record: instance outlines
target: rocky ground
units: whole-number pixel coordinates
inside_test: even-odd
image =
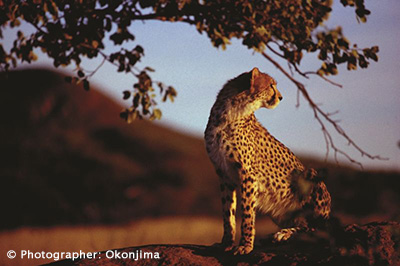
[[[322,231],[312,234],[305,234],[285,243],[277,244],[268,239],[261,240],[256,246],[253,252],[247,255],[236,256],[229,252],[225,252],[213,246],[191,245],[154,245],[124,248],[112,251],[103,251],[97,259],[85,259],[77,261],[65,260],[50,265],[56,266],[65,266],[69,265],[90,266],[98,265],[111,266],[122,265],[126,266],[135,265],[239,265],[243,266],[250,265],[297,265],[352,265],[356,266],[371,265],[399,265],[400,261],[398,250],[399,243],[398,238],[400,227],[399,223],[393,222],[370,223],[362,226],[354,224],[343,227],[332,222],[328,231]],[[153,255],[152,259],[144,257],[146,252]]]

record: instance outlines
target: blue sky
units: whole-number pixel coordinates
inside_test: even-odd
[[[145,48],[145,55],[139,66],[150,66],[156,70],[152,77],[175,87],[179,91],[175,102],[159,104],[164,114],[159,123],[196,136],[202,137],[207,121],[210,109],[218,92],[226,81],[256,66],[263,72],[268,73],[278,81],[278,88],[285,98],[275,110],[259,110],[256,114],[261,123],[277,138],[296,153],[311,155],[324,158],[326,151],[325,141],[319,126],[306,102],[302,98],[300,108],[296,109],[296,87],[291,83],[271,64],[260,55],[246,48],[236,39],[224,50],[213,48],[206,34],[200,35],[193,26],[178,23],[156,22],[135,22],[132,31],[136,38],[128,47],[139,44]],[[361,47],[379,46],[379,63],[372,62],[368,68],[349,72],[343,67],[339,69],[339,74],[331,79],[343,85],[343,89],[335,87],[316,77],[306,80],[300,78],[315,101],[322,104],[322,109],[328,112],[339,110],[335,118],[341,120],[340,125],[360,147],[370,154],[388,157],[388,161],[369,160],[358,153],[330,129],[336,145],[357,160],[362,162],[365,168],[395,169],[400,170],[400,149],[398,145],[400,138],[400,0],[387,0],[377,1],[367,0],[366,7],[372,11],[367,23],[357,23],[353,8],[344,8],[335,0],[334,11],[327,23],[330,28],[341,24],[344,33],[352,43],[357,43]],[[134,81],[131,76],[117,73],[115,67],[106,63],[91,80],[109,95],[121,102],[122,91],[130,89]],[[314,55],[310,55],[302,64],[302,70],[316,70],[318,65]],[[39,53],[39,60],[34,65],[51,65],[51,61]],[[84,62],[84,67],[89,70],[95,68],[100,61]],[[6,42],[15,36],[15,31],[6,31]],[[346,159],[339,156],[339,160],[346,163]]]

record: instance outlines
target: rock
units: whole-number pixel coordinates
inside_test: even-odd
[[[281,244],[274,243],[269,239],[262,240],[249,255],[235,256],[229,252],[225,252],[213,246],[191,245],[151,245],[136,247],[132,247],[115,250],[102,251],[95,259],[83,259],[75,261],[69,260],[60,261],[48,265],[59,266],[92,266],[97,265],[110,266],[125,265],[123,266],[138,265],[238,265],[242,266],[253,265],[339,265],[399,265],[399,253],[395,249],[395,239],[386,227],[400,228],[398,222],[386,222],[382,223],[371,223],[363,226],[354,224],[344,227],[332,227],[329,234],[323,231],[312,234],[300,234],[296,238]]]

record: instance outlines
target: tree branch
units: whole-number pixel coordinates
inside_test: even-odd
[[[327,82],[335,86],[342,88],[343,86],[325,77],[320,75],[317,73],[313,71],[302,72],[295,63],[291,62],[287,61],[290,65],[288,66],[293,66],[293,67],[297,73],[304,77],[308,79],[309,78],[308,76],[309,74],[313,74],[317,75],[323,79]],[[272,52],[276,55],[283,59],[288,60],[283,56],[285,55],[280,54],[274,49],[270,46],[271,45],[266,44],[266,47]],[[275,42],[278,46],[279,44]]]
[[[383,158],[378,155],[372,155],[368,153],[358,146],[347,134],[339,125],[337,121],[333,120],[330,116],[334,113],[326,113],[313,101],[305,87],[302,83],[293,78],[280,64],[267,54],[264,52],[260,52],[264,57],[274,65],[290,80],[297,86],[298,90],[308,102],[310,106],[313,110],[314,116],[320,125],[323,133],[327,148],[326,159],[328,158],[329,152],[329,148],[333,149],[336,162],[338,163],[337,156],[338,153],[346,157],[350,162],[358,165],[363,168],[361,163],[357,161],[350,157],[347,153],[336,147],[333,140],[331,135],[328,131],[326,127],[325,122],[333,126],[336,132],[346,140],[347,140],[349,145],[356,149],[362,156],[366,156],[370,159],[387,160],[387,158]]]
[[[305,75],[309,75],[310,74],[316,75],[323,79],[327,82],[333,85],[338,87],[342,88],[344,87],[340,84],[333,81],[329,79],[324,76],[320,75],[317,73],[313,71],[307,71],[309,72],[304,72]]]
[[[134,20],[143,20],[141,21],[148,20],[154,20],[167,21],[171,19],[172,18],[177,17],[180,18],[176,21],[185,22],[191,25],[195,25],[196,23],[195,21],[191,20],[188,18],[184,18],[183,15],[175,14],[174,15],[170,14],[171,15],[163,14],[161,11],[160,13],[156,13],[144,14],[133,15],[131,18]]]

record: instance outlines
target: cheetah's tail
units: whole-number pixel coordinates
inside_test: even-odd
[[[317,171],[315,169],[311,168],[305,168],[304,170],[294,169],[291,173],[289,178],[290,180],[290,187],[292,191],[298,198],[301,201],[309,197],[315,185],[322,181],[322,177],[319,176]]]

